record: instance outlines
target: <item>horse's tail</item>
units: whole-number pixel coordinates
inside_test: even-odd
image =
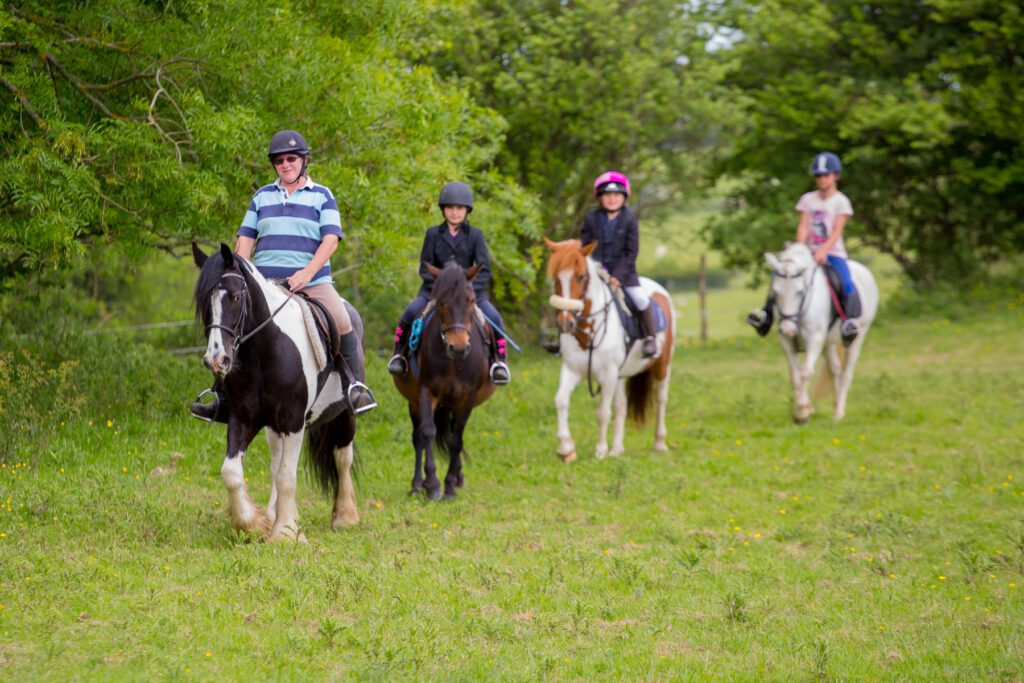
[[[339,482],[339,473],[334,453],[337,448],[343,447],[354,441],[355,418],[347,409],[331,420],[307,428],[307,447],[312,476],[322,491],[333,497],[337,497]],[[358,472],[356,450],[353,443],[353,476]]]
[[[833,392],[834,386],[834,377],[826,357],[823,370],[819,375],[811,393],[812,400],[819,400]],[[844,370],[846,363],[846,350],[845,346],[840,345],[837,347],[840,363],[840,368]]]
[[[629,378],[626,384],[627,404],[627,411],[629,415],[637,424],[641,425],[645,422],[647,412],[654,398],[654,378],[653,367]]]
[[[447,457],[450,457],[449,446],[451,437],[455,430],[455,413],[447,406],[442,404],[437,406],[434,412],[434,423],[436,431],[434,443],[436,449]]]

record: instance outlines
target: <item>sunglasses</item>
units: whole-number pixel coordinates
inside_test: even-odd
[[[285,163],[293,164],[302,157],[295,155],[280,155],[282,156],[275,157],[272,162],[274,166],[279,166]]]

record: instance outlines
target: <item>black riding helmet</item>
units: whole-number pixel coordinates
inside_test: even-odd
[[[439,207],[443,210],[445,206],[455,205],[467,207],[467,215],[472,212],[473,206],[473,193],[468,185],[459,181],[453,181],[446,184],[440,192],[438,203]]]
[[[309,148],[307,142],[301,134],[293,130],[283,130],[273,135],[270,141],[268,152],[268,158],[272,159],[279,154],[291,152],[306,157],[309,153]]]

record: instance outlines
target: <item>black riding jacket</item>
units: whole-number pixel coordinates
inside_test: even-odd
[[[446,221],[430,228],[426,231],[420,257],[420,273],[423,283],[417,295],[429,298],[435,279],[427,270],[423,263],[428,263],[438,268],[444,268],[448,261],[453,260],[461,267],[468,268],[479,263],[482,267],[472,282],[476,299],[487,299],[486,288],[491,279],[490,258],[482,230],[472,226],[466,221],[460,227],[455,237],[451,238]]]
[[[638,219],[629,207],[623,207],[615,222],[613,240],[602,240],[601,215],[605,212],[600,208],[596,208],[587,213],[581,232],[581,241],[584,246],[591,242],[598,242],[597,246],[592,254],[593,258],[602,264],[608,271],[610,275],[618,279],[622,286],[639,286],[639,281],[635,263],[639,249]]]

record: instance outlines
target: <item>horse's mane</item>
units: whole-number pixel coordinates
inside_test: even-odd
[[[453,298],[459,290],[465,287],[467,283],[464,271],[454,260],[448,262],[438,276],[432,289],[432,298],[436,300],[447,300]]]
[[[193,301],[194,314],[197,324],[202,325],[204,312],[209,303],[213,291],[217,286],[223,274],[228,270],[223,259],[218,251],[214,251],[206,260],[202,268],[194,290]],[[259,273],[254,268],[250,268],[248,263],[237,254],[233,254],[235,265],[240,272],[252,275]]]
[[[553,278],[560,272],[567,269],[577,272],[586,269],[586,258],[581,251],[581,242],[577,238],[557,243],[553,250],[548,266],[548,275]]]
[[[813,261],[813,255],[810,249],[805,243],[799,242],[789,242],[786,247],[779,255],[780,261],[792,261],[805,264]]]

